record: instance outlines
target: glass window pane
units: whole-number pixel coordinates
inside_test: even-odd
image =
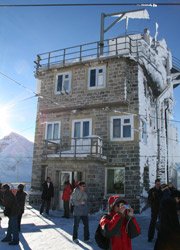
[[[54,139],[59,139],[59,124],[57,123],[54,124],[53,138]]]
[[[62,87],[63,75],[58,75],[57,86],[57,91],[62,91]]]
[[[52,139],[52,124],[48,124],[47,127],[47,139]]]
[[[120,138],[121,136],[121,120],[119,119],[113,119],[113,138]]]
[[[80,122],[75,122],[74,125],[74,137],[76,138],[80,138],[80,124],[81,126]]]
[[[107,193],[112,194],[112,193],[115,194],[115,193],[118,194],[124,194],[124,187],[125,177],[125,173],[124,169],[118,168],[120,169],[108,169],[107,172]]]
[[[92,87],[96,85],[96,69],[92,69],[94,70],[90,70],[90,87]]]
[[[131,125],[125,125],[127,126],[123,126],[123,138],[126,138],[131,137]]]
[[[89,136],[89,121],[84,121],[83,124],[83,137],[88,136]]]
[[[107,172],[107,193],[114,193],[113,184],[114,186],[114,170],[112,169],[113,170],[108,169]]]
[[[103,74],[99,74],[98,77],[98,84],[96,85],[100,86],[103,86],[104,82],[104,78]]]
[[[64,81],[64,84],[63,89],[65,91],[69,91],[69,80],[68,79]]]
[[[130,123],[130,119],[124,119],[124,123],[127,123],[125,124]]]

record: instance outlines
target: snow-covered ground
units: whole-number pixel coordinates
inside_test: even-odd
[[[100,213],[89,216],[90,230],[90,235],[93,242],[87,244],[83,242],[83,227],[80,223],[79,232],[79,239],[80,241],[78,245],[72,242],[72,236],[73,218],[67,219],[61,218],[62,214],[62,211],[50,211],[50,215],[47,217],[39,215],[39,211],[27,205],[22,221],[22,231],[20,234],[20,246],[9,246],[8,243],[4,243],[0,242],[0,249],[5,250],[9,249],[40,250],[79,250],[81,249],[86,250],[97,250],[99,249],[95,242],[94,237],[94,233],[97,226],[99,218],[102,217]],[[147,233],[149,222],[150,217],[150,213],[149,209],[139,215],[135,215],[141,227],[142,232],[140,236],[134,239],[133,240],[133,250],[153,250],[154,242],[150,243],[147,242]],[[6,231],[8,221],[6,217],[3,217],[2,211],[1,209],[0,214],[2,221],[0,230],[0,234],[1,240],[4,236]]]

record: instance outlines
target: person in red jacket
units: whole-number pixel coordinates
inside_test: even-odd
[[[109,208],[109,212],[108,216],[103,216],[100,221],[100,225],[105,236],[109,238],[110,238],[110,249],[113,250],[132,250],[131,238],[133,238],[139,235],[140,233],[140,227],[137,222],[134,216],[134,212],[132,208],[128,205],[126,201],[121,198],[117,195],[114,195],[109,198],[108,202]]]
[[[72,193],[72,186],[69,181],[65,181],[64,186],[62,197],[64,208],[64,215],[61,217],[65,218],[69,218],[70,216],[70,203],[69,205],[71,195]]]

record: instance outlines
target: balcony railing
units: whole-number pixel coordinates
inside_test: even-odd
[[[103,143],[101,138],[97,136],[92,136],[90,137],[76,138],[72,138],[69,141],[64,139],[54,140],[45,140],[44,142],[44,146],[43,157],[47,158],[52,157],[83,157],[92,156],[96,157],[103,158]]]

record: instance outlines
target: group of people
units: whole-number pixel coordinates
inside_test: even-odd
[[[172,184],[166,185],[168,184],[161,184],[160,179],[155,179],[155,186],[149,190],[148,195],[148,200],[151,207],[151,218],[148,233],[148,240],[150,243],[153,239],[155,234],[155,230],[157,229],[157,238],[155,242],[154,250],[179,250],[180,248],[180,210],[180,191],[176,190]]]
[[[134,212],[133,208],[127,206],[127,202],[118,195],[114,195],[109,198],[108,202],[109,208],[109,216],[103,216],[100,221],[100,225],[103,233],[106,237],[110,239],[111,250],[132,250],[131,242],[131,238],[140,234],[140,227],[137,222],[134,216]],[[63,193],[61,199],[63,200],[64,208],[64,215],[61,217],[69,218],[70,214],[70,209],[72,205],[74,218],[72,239],[75,243],[79,243],[78,236],[78,229],[81,220],[84,227],[84,242],[90,242],[89,224],[88,213],[88,196],[86,192],[86,185],[84,181],[81,181],[73,188],[68,179],[64,184]],[[42,203],[40,209],[40,213],[42,214],[46,204],[46,214],[49,214],[50,201],[54,194],[54,189],[50,177],[47,178],[43,185],[42,197]]]
[[[19,243],[19,233],[21,230],[21,222],[22,216],[24,212],[24,209],[26,197],[27,194],[24,191],[24,186],[25,185],[21,184],[18,185],[18,189],[15,195],[14,195],[10,189],[10,186],[7,184],[3,184],[5,185],[0,184],[0,203],[4,208],[4,215],[8,217],[9,220],[8,223],[7,233],[5,237],[0,241],[9,243],[9,245],[18,245]]]
[[[73,232],[73,241],[78,244],[78,230],[81,219],[84,225],[84,241],[87,242],[90,240],[89,237],[89,230],[88,209],[88,197],[86,191],[85,192],[86,185],[84,181],[80,181],[77,185],[73,187],[70,183],[69,180],[65,180],[63,192],[61,199],[63,200],[64,213],[63,218],[70,218],[70,212],[70,208],[73,208],[71,211],[73,210],[74,219]],[[48,176],[46,180],[43,184],[43,188],[41,197],[42,201],[40,209],[40,214],[44,213],[44,208],[47,215],[49,212],[51,200],[54,196],[54,189],[53,184]]]
[[[155,235],[155,230],[157,230],[157,237],[155,243],[154,250],[179,250],[180,242],[180,227],[178,214],[180,201],[180,193],[171,185],[162,184],[158,178],[155,182],[155,186],[148,191],[148,199],[151,209],[151,218],[148,233],[148,241],[151,242]],[[108,200],[108,214],[104,215],[99,221],[99,225],[102,235],[108,239],[108,245],[105,249],[118,250],[132,250],[131,239],[139,235],[141,231],[140,227],[134,215],[134,211],[127,202],[118,195],[111,195]],[[74,218],[72,239],[75,243],[79,243],[78,236],[78,229],[81,220],[84,226],[84,242],[90,242],[88,211],[88,196],[86,192],[86,185],[84,181],[81,181],[73,188],[68,179],[64,184],[64,189],[61,199],[63,200],[64,208],[64,215],[61,217],[70,218],[70,208],[73,207],[73,212]],[[23,190],[24,186],[20,183],[16,195],[12,193],[8,184],[4,184],[0,190],[0,202],[4,207],[4,213],[9,219],[7,233],[5,238],[0,241],[7,242],[11,245],[19,245],[19,232],[21,229],[21,220],[24,209],[26,194]],[[51,199],[54,195],[54,187],[49,176],[43,184],[42,199],[40,210],[41,215],[45,210],[46,214],[49,214]]]

